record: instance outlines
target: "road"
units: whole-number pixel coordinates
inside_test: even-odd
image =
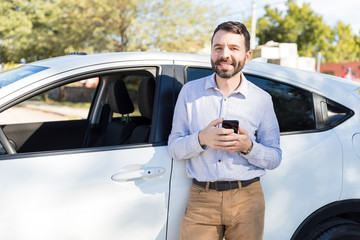
[[[25,106],[19,106],[13,107],[5,111],[0,114],[0,125],[8,124],[36,122],[60,121],[63,120],[77,119],[86,118],[88,109],[76,109],[68,107],[61,106],[37,105],[30,104]]]

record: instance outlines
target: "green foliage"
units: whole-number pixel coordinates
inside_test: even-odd
[[[121,51],[127,43],[127,37],[125,33],[135,14],[134,10],[136,5],[136,0],[124,0],[120,1],[104,0],[80,0],[76,1],[68,0],[55,0],[51,1],[45,0],[13,1],[8,1],[1,3],[8,8],[2,8],[4,14],[9,16],[9,20],[12,24],[8,25],[2,20],[0,28],[6,28],[7,32],[2,31],[0,36],[2,49],[6,50],[2,59],[6,61],[12,60],[17,61],[24,56],[29,61],[62,55],[75,51],[83,51],[91,53],[105,51]],[[22,29],[17,28],[23,25]]]
[[[317,14],[311,9],[311,5],[305,3],[301,6],[296,5],[296,0],[288,0],[287,5],[287,9],[284,13],[276,9],[271,9],[268,4],[265,8],[266,14],[257,21],[257,36],[261,45],[271,40],[278,42],[297,43],[299,56],[311,57],[316,56],[319,50],[322,54],[327,62],[359,61],[359,37],[353,35],[350,26],[346,26],[340,22],[337,26],[333,29],[325,24],[321,15]]]
[[[213,24],[220,15],[218,10],[209,4],[202,4],[192,0],[183,0],[179,1],[167,0],[160,0],[148,1],[144,0],[139,6],[138,16],[131,28],[132,38],[127,50],[143,50],[141,51],[152,50],[186,52],[194,53],[197,52],[210,42],[212,32],[216,26]]]
[[[207,1],[181,0],[155,0],[151,1],[143,0],[124,0],[118,1],[104,0],[0,0],[0,59],[2,63],[13,62],[18,63],[21,58],[25,58],[29,62],[41,59],[63,55],[70,52],[79,51],[90,53],[126,51],[145,51],[152,50],[197,53],[209,43],[216,22],[220,19],[222,14],[227,9],[221,9],[222,5],[213,5]],[[280,11],[269,6],[265,7],[266,14],[257,21],[257,36],[261,45],[271,40],[279,42],[297,43],[300,56],[314,57],[320,51],[327,62],[360,61],[360,37],[353,34],[350,26],[339,22],[333,29],[325,24],[322,16],[313,11],[310,4],[297,5],[296,0],[288,0],[286,11]],[[250,27],[250,19],[246,25]]]
[[[351,29],[350,25],[346,25],[340,21],[339,21],[335,27],[334,30],[336,45],[331,46],[331,50],[327,53],[326,57],[328,62],[352,62],[360,60],[360,38],[352,33],[352,29]]]
[[[106,0],[81,0],[77,1],[69,0],[58,0],[60,8],[62,9],[62,15],[58,25],[59,31],[63,33],[65,38],[61,39],[67,44],[63,48],[65,53],[76,51],[83,51],[91,53],[95,52],[112,51],[123,51],[128,42],[127,30],[136,16],[136,10],[137,0],[124,0],[120,1]]]
[[[301,7],[297,5],[295,1],[289,0],[287,4],[288,8],[287,9],[286,14],[275,9],[271,9],[268,4],[265,8],[266,12],[264,16],[260,18],[258,22],[257,32],[261,45],[271,40],[279,42],[297,43],[299,55],[309,57],[315,56],[318,51],[322,51],[324,53],[328,50],[331,45],[333,35],[330,27],[326,26],[321,16],[317,14],[310,8],[310,4],[303,4]]]
[[[17,1],[3,0],[0,3],[0,59],[4,62],[8,62],[14,60],[14,59],[10,57],[11,53],[21,46],[22,43],[26,42],[26,35],[30,33],[32,26],[32,22],[28,18],[25,12],[21,10],[24,4],[21,0]]]
[[[180,0],[176,1],[164,0],[147,1],[143,0],[123,0],[119,1],[105,0],[0,0],[0,61],[5,62],[18,62],[23,57],[29,62],[41,59],[63,55],[70,52],[79,51],[90,53],[125,51],[135,51],[156,50],[169,51],[196,52],[209,42],[213,28],[212,22],[217,16],[209,4],[197,4],[190,0]]]

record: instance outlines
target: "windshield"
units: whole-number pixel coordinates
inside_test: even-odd
[[[48,68],[47,67],[35,66],[29,65],[25,65],[18,68],[4,72],[0,74],[0,89],[17,81],[21,79],[26,77],[44,70]]]

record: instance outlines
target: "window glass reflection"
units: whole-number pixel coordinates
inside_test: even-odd
[[[308,130],[313,130],[316,128],[315,124],[315,120],[313,107],[312,94],[304,90],[288,85],[269,80],[256,77],[252,76],[246,76],[248,80],[252,82],[256,85],[268,92],[272,97],[275,111],[279,122],[281,132],[299,131]]]
[[[246,75],[246,78],[253,83],[269,93],[272,97],[274,107],[279,123],[281,132],[290,132],[297,131],[314,130],[316,129],[313,105],[313,100],[312,93],[293,86],[266,79],[261,78],[249,75]],[[213,73],[213,69],[195,68],[188,67],[186,71],[187,77],[187,81],[191,81],[203,77],[207,76]]]

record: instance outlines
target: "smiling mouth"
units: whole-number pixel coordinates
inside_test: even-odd
[[[232,61],[228,62],[230,61],[223,59],[217,59],[219,60],[214,63],[221,68],[226,68],[231,67],[233,62]]]
[[[217,65],[221,68],[228,68],[232,66],[232,64],[230,63],[218,63]]]

